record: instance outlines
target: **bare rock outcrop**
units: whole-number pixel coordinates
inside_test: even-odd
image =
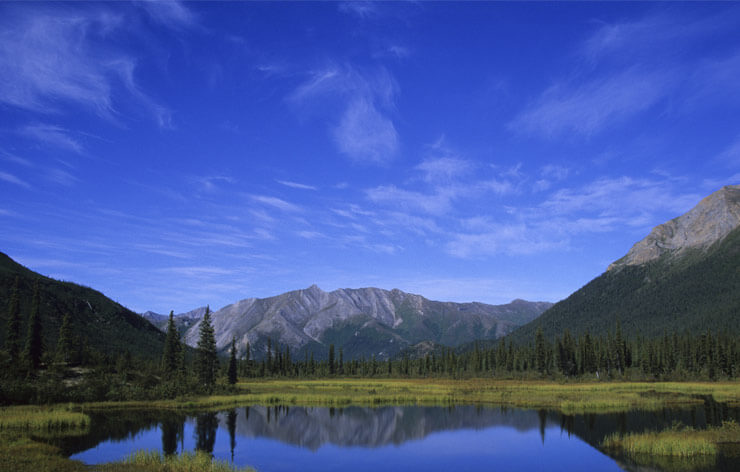
[[[673,254],[678,254],[687,249],[701,249],[706,248],[721,240],[740,225],[740,185],[733,185],[724,187],[701,200],[695,207],[685,214],[671,220],[654,228],[648,236],[634,245],[626,255],[609,266],[608,271],[627,265],[640,265],[656,259],[668,253]]]
[[[249,343],[251,356],[261,358],[266,352],[268,339],[272,340],[273,352],[276,346],[289,346],[294,355],[301,349],[308,349],[321,357],[329,343],[344,348],[344,354],[349,359],[359,356],[375,356],[379,359],[385,359],[412,345],[425,341],[451,346],[462,344],[478,339],[495,339],[532,320],[553,304],[546,302],[530,302],[518,300],[506,305],[491,305],[480,303],[459,303],[431,301],[421,296],[395,289],[390,291],[376,288],[342,289],[326,292],[314,285],[306,289],[298,290],[263,299],[251,298],[223,307],[212,314],[217,347],[221,351],[227,350],[234,337],[240,357],[244,355]],[[192,347],[197,345],[202,314],[199,310],[196,316],[176,317],[176,323],[183,334],[183,341]],[[149,319],[157,318],[160,329],[166,329],[166,317],[147,314]]]

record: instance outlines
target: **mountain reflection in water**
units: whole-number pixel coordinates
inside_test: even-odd
[[[423,466],[429,470],[441,470],[464,461],[471,470],[504,463],[510,468],[536,467],[542,470],[572,470],[580,464],[567,456],[574,454],[583,464],[582,470],[595,467],[604,470],[631,469],[624,460],[618,464],[596,449],[605,436],[614,432],[637,432],[663,429],[677,422],[699,429],[732,418],[740,422],[739,410],[708,400],[702,406],[686,409],[667,409],[653,412],[637,411],[615,414],[566,415],[546,410],[527,410],[470,406],[438,407],[327,408],[318,407],[254,406],[187,416],[169,412],[114,412],[93,416],[90,435],[62,440],[59,445],[74,458],[90,464],[119,460],[136,449],[160,449],[166,454],[198,449],[235,464],[256,466],[259,472],[289,470],[299,462],[303,470],[342,470],[339,464],[356,471],[373,469],[369,462],[376,461],[375,470],[390,460],[394,470],[404,470],[405,459],[410,471],[424,460],[433,461]],[[738,462],[731,462],[729,468],[712,463],[710,470],[737,470]],[[458,453],[455,462],[444,464]],[[358,469],[357,460],[365,464]]]

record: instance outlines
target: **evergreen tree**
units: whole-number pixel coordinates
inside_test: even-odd
[[[41,362],[43,350],[42,328],[39,311],[39,282],[35,282],[31,310],[28,325],[28,329],[25,343],[24,354],[26,365],[29,370],[34,370],[38,368]]]
[[[343,354],[343,350],[340,346],[339,351],[339,358],[338,371],[340,375],[344,375],[344,365]]]
[[[334,375],[335,371],[335,349],[334,344],[330,344],[329,349],[328,359],[329,369],[329,373],[330,375]]]
[[[69,314],[65,314],[60,327],[57,345],[56,360],[57,362],[66,364],[71,361],[72,353],[72,330],[70,324],[70,318]]]
[[[198,381],[206,390],[210,390],[214,385],[218,363],[214,330],[211,324],[210,310],[208,306],[201,322],[199,333],[199,340],[197,344],[197,359],[196,364]]]
[[[178,358],[178,362],[177,366],[179,378],[182,382],[186,379],[187,375],[187,367],[185,355],[185,346],[179,345],[178,353],[179,352]]]
[[[7,331],[5,343],[5,347],[10,357],[10,365],[15,366],[18,364],[20,353],[21,324],[19,308],[19,298],[18,293],[19,277],[16,277],[10,296],[8,303],[8,310]]]
[[[542,374],[545,373],[547,366],[547,362],[546,364],[547,357],[545,341],[543,332],[541,328],[539,328],[536,333],[535,340],[535,367],[538,372]]]
[[[592,374],[597,371],[597,360],[593,342],[590,333],[587,331],[584,336],[583,342],[582,363],[582,369],[584,373],[588,373]]]
[[[180,345],[179,334],[174,322],[174,314],[172,310],[169,316],[165,344],[162,359],[162,368],[166,374],[171,375],[177,372],[180,358]]]
[[[229,365],[228,370],[228,383],[232,385],[236,384],[237,380],[237,363],[236,352],[235,337],[233,336],[231,345]]]
[[[613,359],[613,365],[621,375],[624,371],[625,365],[626,349],[625,344],[622,333],[621,324],[620,320],[618,318],[616,324],[616,328],[615,339],[613,345],[614,352]]]

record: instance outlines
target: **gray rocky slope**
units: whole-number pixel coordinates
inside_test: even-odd
[[[740,225],[740,185],[732,185],[724,187],[701,200],[693,209],[686,213],[654,228],[647,237],[635,244],[625,256],[609,266],[608,271],[627,265],[640,265],[659,258],[665,254],[680,255],[685,249],[700,249],[708,247],[721,240]]]
[[[396,289],[390,291],[376,288],[344,289],[326,292],[314,285],[306,289],[289,292],[265,299],[249,298],[224,307],[212,313],[212,318],[218,350],[225,352],[234,337],[240,357],[244,355],[249,344],[251,357],[260,358],[264,355],[268,339],[281,346],[290,346],[294,358],[311,351],[318,358],[325,357],[330,344],[342,349],[347,359],[374,355],[379,359],[386,359],[417,343],[430,342],[454,346],[480,339],[495,339],[532,320],[553,304],[546,302],[528,302],[520,299],[504,305],[491,305],[480,303],[459,303],[431,301],[419,295],[409,294]],[[203,309],[175,318],[184,342],[191,346],[197,345]],[[147,314],[148,318],[161,329],[166,329],[166,317]]]

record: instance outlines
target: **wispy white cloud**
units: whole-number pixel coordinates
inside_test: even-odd
[[[255,201],[283,211],[290,212],[301,212],[302,208],[299,206],[276,197],[260,195],[252,195],[251,198]]]
[[[540,175],[546,178],[551,178],[558,181],[562,180],[568,177],[570,170],[569,168],[559,165],[549,164],[544,166],[540,170]]]
[[[706,16],[698,15],[692,17],[680,14],[677,10],[668,11],[664,10],[654,12],[643,17],[612,22],[597,22],[598,27],[588,39],[584,42],[579,51],[582,56],[592,62],[607,60],[630,62],[649,60],[671,60],[673,56],[685,54],[694,47],[697,39],[706,36],[736,30],[736,17],[725,13]]]
[[[438,157],[426,159],[415,167],[423,174],[423,180],[433,183],[449,182],[465,176],[469,174],[474,170],[475,166],[472,162],[463,159],[450,157]]]
[[[68,187],[77,183],[81,180],[72,174],[64,170],[55,168],[49,168],[45,170],[45,175],[48,180],[57,184]]]
[[[451,208],[451,195],[447,194],[429,194],[402,189],[390,184],[389,186],[380,186],[367,190],[366,194],[369,199],[375,203],[390,204],[396,207],[408,210],[419,211],[430,214],[438,215],[449,212]]]
[[[392,44],[381,51],[374,54],[374,57],[389,57],[397,59],[403,59],[411,55],[411,50],[407,47],[396,44]]]
[[[367,19],[377,17],[379,14],[379,9],[377,3],[372,1],[353,0],[349,1],[340,2],[338,6],[339,11],[355,16],[362,19]]]
[[[26,167],[33,167],[33,163],[29,160],[25,158],[7,152],[1,151],[2,159],[6,161]]]
[[[431,146],[434,154],[413,168],[415,175],[406,184],[421,184],[424,190],[401,188],[396,185],[381,185],[365,191],[366,197],[372,202],[384,205],[390,205],[408,212],[419,211],[426,214],[440,216],[449,213],[454,207],[456,202],[466,199],[479,198],[486,195],[507,195],[515,192],[516,186],[512,181],[520,178],[518,166],[512,174],[511,168],[492,176],[485,176],[475,172],[478,166],[473,162],[458,156],[448,147],[438,142]],[[492,172],[489,167],[488,172]]]
[[[565,247],[566,241],[540,232],[535,228],[520,223],[518,224],[489,224],[486,232],[466,233],[453,234],[452,240],[446,244],[447,253],[457,257],[466,258],[478,256],[489,256],[498,254],[517,255],[529,255],[559,248]]]
[[[339,151],[356,161],[377,164],[385,164],[394,157],[398,149],[398,134],[391,120],[379,112],[375,105],[365,97],[358,97],[349,103],[339,123],[333,130],[333,136]]]
[[[705,39],[734,34],[737,28],[737,10],[728,9],[718,14],[688,16],[677,10],[661,10],[636,19],[598,24],[596,30],[572,54],[576,62],[569,76],[555,81],[534,101],[525,107],[508,124],[508,128],[516,133],[536,135],[552,138],[570,134],[589,137],[658,106],[664,105],[664,111],[690,113],[698,107],[706,107],[708,103],[740,101],[740,91],[733,85],[740,70],[740,52],[720,48],[711,55],[704,50]]]
[[[279,183],[285,186],[297,189],[308,190],[309,190],[315,191],[319,189],[315,186],[299,183],[291,181],[279,180],[276,181]]]
[[[541,192],[550,189],[554,184],[567,178],[571,169],[557,165],[549,164],[544,166],[540,170],[540,179],[536,180],[533,186],[533,192]]]
[[[343,67],[332,65],[312,72],[308,80],[299,86],[288,98],[292,103],[301,105],[321,103],[321,110],[325,109],[327,100],[339,100],[342,111],[338,121],[331,126],[330,132],[338,151],[355,162],[379,165],[385,165],[395,158],[400,145],[399,135],[389,113],[393,109],[398,86],[387,70],[380,68],[373,72],[363,72],[348,65]]]
[[[72,131],[59,126],[41,123],[30,124],[19,129],[18,133],[28,138],[30,138],[49,147],[53,147],[82,154],[84,150],[83,146],[76,138],[72,137]]]
[[[0,180],[16,185],[20,186],[27,189],[31,189],[31,185],[14,175],[9,173],[0,171]]]
[[[188,259],[192,257],[192,254],[182,251],[177,251],[162,245],[150,244],[136,244],[135,247],[144,251],[154,254],[162,255],[175,258],[182,259]]]
[[[557,191],[539,206],[550,215],[566,215],[584,212],[588,214],[603,216],[619,216],[619,222],[633,226],[640,226],[644,224],[644,215],[665,212],[675,213],[677,217],[692,207],[702,197],[697,193],[680,193],[669,179],[654,180],[648,179],[637,179],[629,177],[618,178],[601,178],[578,188],[568,188]]]
[[[133,75],[135,60],[126,54],[109,46],[111,37],[131,27],[122,16],[100,8],[78,8],[73,10],[49,7],[31,9],[6,9],[4,18],[0,19],[0,80],[4,84],[0,91],[0,103],[47,115],[68,112],[67,106],[75,106],[112,121],[119,120],[120,112],[115,103],[118,89],[126,90],[152,113],[160,125],[167,126],[167,110],[134,86]],[[162,5],[171,2],[155,2]]]
[[[0,101],[7,104],[41,112],[56,110],[57,101],[74,102],[92,110],[98,115],[110,117],[113,111],[109,70],[89,48],[88,38],[91,33],[117,27],[118,18],[106,15],[67,15],[42,12],[33,16],[13,14],[6,17],[0,30],[0,76],[4,85],[0,92]]]
[[[213,176],[205,176],[197,177],[193,179],[200,190],[207,192],[213,192],[221,189],[224,184],[233,184],[235,181],[235,179],[229,176],[219,175]]]
[[[231,275],[236,272],[232,269],[227,269],[222,267],[210,266],[172,266],[174,267],[169,267],[157,269],[157,272],[167,273],[179,276],[190,277],[205,277],[219,275]]]
[[[154,20],[172,29],[183,29],[192,27],[197,24],[197,18],[195,14],[180,1],[174,0],[139,0],[139,2]]]
[[[307,231],[300,231],[296,233],[299,237],[306,239],[313,239],[326,238],[326,235],[320,232],[315,231],[311,231],[305,230]]]
[[[590,136],[615,123],[622,121],[654,106],[674,88],[675,75],[667,72],[649,71],[638,68],[632,68],[615,75],[594,79],[576,86],[564,83],[555,85],[546,90],[536,102],[527,107],[508,124],[509,129],[517,133],[542,135],[546,137],[555,137],[567,133],[573,133],[583,136]]]

